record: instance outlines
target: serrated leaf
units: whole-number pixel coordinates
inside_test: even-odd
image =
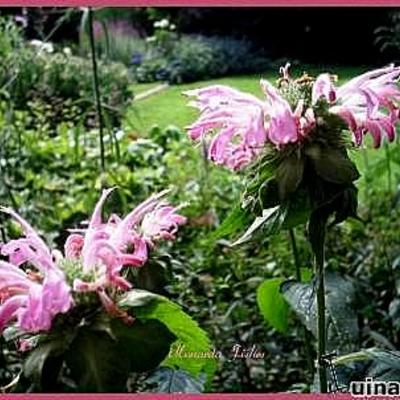
[[[159,367],[146,381],[146,383],[155,386],[152,391],[158,393],[200,393],[204,391],[204,379],[196,379],[192,376],[181,370],[167,367]]]
[[[327,350],[343,352],[351,351],[357,348],[359,333],[357,316],[352,306],[354,299],[355,291],[352,283],[333,272],[326,272],[326,302],[327,344]],[[313,282],[308,284],[294,281],[286,281],[281,286],[281,290],[285,298],[296,313],[305,326],[317,337],[317,318],[316,295],[316,289]]]
[[[268,224],[270,225],[272,234],[279,230],[279,225],[283,222],[282,213],[282,209],[278,206],[269,209],[263,210],[262,216],[256,217],[254,221],[242,236],[233,243],[231,245],[232,247],[240,245],[247,242],[252,239],[253,235],[261,228]]]
[[[286,333],[288,328],[288,323],[289,307],[280,291],[280,287],[285,278],[272,278],[261,283],[257,290],[257,304],[265,320],[273,327],[281,333]]]
[[[180,306],[160,295],[157,295],[152,301],[142,306],[132,307],[131,311],[138,319],[143,321],[151,319],[156,319],[164,323],[167,327],[178,339],[172,344],[169,356],[164,360],[163,365],[175,368],[180,368],[188,372],[197,378],[203,373],[206,373],[208,381],[210,381],[215,371],[216,363],[214,359],[210,358],[201,357],[201,355],[212,350],[211,343],[207,335],[189,315],[184,312]],[[199,357],[191,357],[187,358],[174,355],[174,351],[178,348],[183,348],[185,352],[198,353]]]

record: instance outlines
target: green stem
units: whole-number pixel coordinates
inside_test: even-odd
[[[321,393],[327,393],[327,375],[326,364],[324,358],[326,354],[326,343],[327,339],[326,330],[326,315],[325,292],[325,273],[324,269],[325,253],[325,241],[326,227],[329,214],[325,210],[321,209],[313,212],[310,218],[309,227],[309,238],[315,260],[315,271],[317,287],[317,362]]]
[[[100,153],[101,171],[104,172],[105,170],[105,158],[104,135],[104,122],[102,112],[100,92],[99,85],[97,64],[95,44],[93,28],[93,11],[91,7],[89,7],[88,12],[89,35],[90,41],[91,54],[93,74],[93,84],[95,96],[96,109],[98,118],[99,128]]]
[[[306,357],[308,370],[311,376],[315,375],[314,374],[313,351],[311,344],[312,342],[312,336],[305,326],[302,326],[303,334],[304,338],[304,342]],[[290,229],[289,232],[291,246],[295,265],[296,279],[298,282],[302,282],[301,271],[301,266],[294,229]]]
[[[321,393],[327,393],[327,380],[326,367],[323,358],[326,353],[326,322],[325,285],[325,280],[324,265],[325,253],[324,249],[325,233],[320,232],[323,237],[321,237],[319,251],[315,252],[316,275],[317,279],[317,311],[318,325],[317,329],[318,347],[317,351],[318,363],[318,368],[320,384],[320,389]]]
[[[391,162],[390,151],[389,146],[387,142],[384,143],[385,149],[386,167],[387,171],[388,183],[388,191],[391,196],[392,190],[392,175]]]

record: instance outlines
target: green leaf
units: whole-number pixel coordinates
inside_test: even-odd
[[[143,322],[139,320],[134,321],[133,325],[128,325],[117,319],[111,320],[111,327],[114,334],[118,341],[118,346],[121,352],[125,353],[129,357],[130,371],[137,372],[143,372],[151,370],[155,368],[165,359],[169,352],[171,344],[176,341],[176,336],[170,332],[164,324],[157,320],[148,320]]]
[[[400,351],[389,351],[384,349],[374,348],[369,349],[363,349],[353,353],[342,355],[333,359],[333,362],[336,367],[351,367],[354,372],[351,377],[351,380],[365,380],[366,377],[381,381],[397,381],[400,374]],[[365,367],[359,367],[360,364]]]
[[[280,285],[284,282],[285,278],[274,278],[272,279],[268,279],[261,283],[257,290],[257,302],[260,310],[265,320],[273,327],[281,333],[286,333],[288,329],[288,323],[289,307],[280,291]]]
[[[215,371],[216,365],[215,359],[202,357],[204,354],[212,351],[211,343],[207,335],[190,316],[183,311],[180,306],[174,303],[162,296],[158,295],[148,303],[141,306],[137,306],[129,307],[128,297],[134,298],[136,296],[130,291],[122,297],[118,305],[131,308],[132,314],[136,316],[139,320],[144,321],[151,319],[156,319],[164,323],[167,327],[178,339],[172,344],[169,356],[164,360],[163,365],[180,368],[188,372],[197,378],[203,373],[207,374],[208,381],[210,381]],[[186,358],[176,354],[176,350],[180,348],[186,352],[197,353],[200,357],[190,357]],[[142,292],[139,296],[143,296]]]
[[[24,376],[34,382],[40,390],[44,390],[55,387],[59,371],[61,367],[60,360],[68,346],[68,342],[71,336],[68,334],[55,334],[46,338],[37,345],[29,354],[24,363],[23,368]]]
[[[357,316],[353,308],[353,303],[355,295],[354,287],[351,281],[343,278],[336,273],[332,272],[327,272],[325,277],[326,285],[326,318],[328,339],[327,347],[328,351],[352,351],[358,346],[359,332]],[[312,332],[315,337],[317,336],[317,321],[316,290],[313,282],[309,283],[301,283],[294,281],[286,281],[281,286],[281,291],[284,297],[308,330]]]
[[[93,330],[88,327],[83,327],[78,330],[75,338],[71,344],[65,358],[66,363],[70,370],[71,375],[81,392],[112,392],[125,391],[126,382],[129,374],[129,355],[118,347],[117,342],[110,337],[107,333]]]
[[[284,221],[282,225],[282,229],[291,229],[295,227],[306,223],[309,219],[312,211],[311,206],[310,199],[308,193],[304,190],[298,189],[285,203],[287,210]]]
[[[329,182],[337,184],[349,184],[358,179],[360,175],[354,163],[349,158],[345,151],[327,146],[312,145],[305,149],[306,156],[309,156],[313,163],[316,172],[320,177]]]
[[[156,300],[160,297],[158,295],[148,291],[139,289],[135,289],[126,293],[123,297],[119,302],[119,306],[124,307],[140,307],[148,304],[154,300]]]
[[[280,199],[287,199],[290,194],[296,191],[302,180],[304,171],[304,159],[299,153],[293,152],[292,154],[286,157],[282,160],[277,168],[275,178],[278,184],[279,191],[279,195]]]
[[[263,228],[267,230],[269,234],[274,234],[278,232],[282,224],[284,219],[283,208],[278,206],[269,209],[263,210],[261,217],[256,217],[254,221],[242,236],[233,243],[231,245],[232,247],[240,245],[247,242],[251,240],[257,231]]]
[[[167,367],[160,367],[144,382],[153,386],[153,392],[160,393],[200,393],[204,391],[204,380],[197,379],[181,370]]]
[[[236,206],[232,211],[224,220],[218,228],[211,234],[210,239],[214,241],[231,235],[235,233],[240,230],[250,222],[252,217],[252,213],[248,210],[241,207],[242,206]]]

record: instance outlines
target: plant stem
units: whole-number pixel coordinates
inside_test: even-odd
[[[93,84],[95,97],[97,116],[98,116],[99,130],[100,152],[101,172],[105,172],[105,159],[104,136],[104,124],[101,105],[100,89],[99,88],[98,74],[95,44],[93,28],[93,11],[91,7],[89,7],[88,12],[89,35],[90,41],[91,54],[93,74]]]
[[[311,378],[314,374],[313,352],[311,344],[312,340],[312,336],[305,326],[302,326],[307,363],[308,371],[310,372]],[[295,265],[296,279],[298,282],[302,282],[301,271],[301,265],[297,245],[294,229],[289,229],[289,233],[291,246]]]
[[[325,261],[325,243],[326,227],[329,215],[329,212],[323,209],[312,212],[309,223],[309,238],[315,260],[315,270],[317,289],[317,360],[320,388],[320,393],[327,393],[328,386],[327,383],[327,375],[326,364],[324,358],[326,354],[326,317],[324,261]]]
[[[325,312],[326,308],[325,299],[325,285],[324,262],[325,257],[324,252],[325,232],[321,232],[320,247],[319,251],[315,252],[316,273],[317,281],[317,312],[318,324],[317,329],[318,347],[317,351],[318,363],[318,368],[320,384],[320,389],[321,393],[327,393],[327,380],[326,367],[323,358],[326,353],[326,317]]]

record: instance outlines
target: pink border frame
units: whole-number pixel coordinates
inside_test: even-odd
[[[91,6],[96,7],[118,7],[163,6],[176,7],[180,6],[193,7],[199,6],[204,7],[322,7],[400,7],[400,0],[288,0],[284,1],[274,0],[161,0],[75,0],[34,0],[30,1],[24,0],[0,0],[0,7],[34,7],[38,6],[81,7]],[[315,400],[324,399],[346,400],[355,399],[349,394],[311,394],[279,393],[255,394],[247,393],[237,394],[231,393],[217,394],[154,394],[144,393],[142,394],[0,394],[0,400],[32,400],[36,399],[45,400],[120,400],[141,399],[164,400],[168,399],[181,400],[197,400],[201,399],[216,400],[249,400],[253,399],[282,400],[305,399]],[[378,397],[383,400],[386,397]]]
[[[117,0],[115,1],[109,0],[32,0],[0,0],[0,6],[8,6],[12,7],[27,6],[52,6],[75,7],[82,6],[105,7],[118,7],[163,6],[180,6],[193,7],[197,6],[220,7],[255,7],[259,6],[280,7],[312,7],[323,6],[328,7],[339,6],[350,7],[357,6],[380,7],[400,7],[400,0],[288,0],[284,1],[276,0],[196,0],[192,1],[188,0]]]

